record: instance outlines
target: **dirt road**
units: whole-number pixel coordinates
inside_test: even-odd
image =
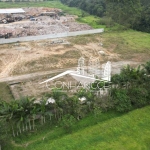
[[[68,68],[53,70],[49,71],[39,72],[27,74],[16,76],[12,76],[8,77],[0,78],[0,82],[16,82],[25,80],[29,80],[33,78],[45,76],[56,73],[56,74],[62,72],[69,70],[76,70],[76,67],[72,67],[74,68]],[[140,62],[126,61],[119,61],[117,62],[112,62],[112,74],[120,73],[120,71],[122,67],[127,65],[127,64],[131,65],[136,66],[140,64]]]

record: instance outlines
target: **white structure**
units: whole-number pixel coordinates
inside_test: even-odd
[[[0,9],[0,14],[10,14],[21,13],[25,13],[25,11],[21,8],[18,8],[14,9]]]
[[[90,57],[88,64],[88,74],[93,77],[100,76],[100,63],[99,58],[96,58]]]
[[[105,66],[104,68],[103,77],[102,75],[102,80],[111,81],[111,63],[112,62],[108,61]]]
[[[78,71],[68,70],[53,77],[45,81],[40,83],[41,84],[46,83],[47,86],[47,83],[59,78],[68,74],[72,76],[73,76],[74,80],[75,79],[83,85],[88,82],[88,83],[92,83],[97,80],[106,81],[104,82],[111,81],[111,62],[108,61],[105,65],[103,72],[102,71],[103,70],[100,70],[100,65],[98,57],[97,59],[93,59],[91,58],[89,62],[90,65],[88,69],[90,68],[90,74],[88,74],[85,70],[85,60],[82,56],[78,61],[78,65],[77,70]],[[101,77],[101,72],[102,72],[102,76]],[[92,77],[91,75],[92,73]],[[99,78],[96,78],[97,77]]]
[[[83,75],[84,75],[85,67],[84,69],[85,60],[82,56],[80,59],[79,57],[77,70],[78,74]]]

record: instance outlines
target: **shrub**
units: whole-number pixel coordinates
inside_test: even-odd
[[[148,91],[144,88],[140,88],[136,87],[138,88],[133,88],[129,89],[129,97],[130,95],[131,102],[133,106],[133,107],[138,108],[145,106],[147,103],[148,105]]]
[[[127,112],[131,110],[132,108],[130,97],[126,94],[128,93],[126,89],[112,89],[112,94],[111,92],[112,98],[113,103],[114,101],[114,109],[119,112]]]
[[[60,124],[66,131],[67,132],[71,132],[71,129],[74,124],[75,124],[76,120],[77,119],[73,118],[75,117],[69,114],[63,116],[61,121]]]
[[[102,25],[106,25],[108,27],[112,27],[116,24],[114,22],[111,18],[105,17],[104,17],[100,19],[98,23]]]

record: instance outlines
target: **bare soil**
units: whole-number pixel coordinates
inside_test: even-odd
[[[120,56],[117,54],[112,52],[105,49],[100,46],[98,42],[91,42],[84,45],[74,44],[75,43],[70,43],[70,38],[64,38],[66,39],[48,40],[32,42],[28,42],[11,44],[0,45],[0,78],[16,75],[31,73],[35,72],[52,70],[77,66],[77,62],[80,57],[83,56],[89,59],[92,55],[93,56],[97,58],[98,56],[101,62],[105,62],[107,60],[120,60]],[[100,54],[99,51],[103,51],[104,53],[105,54]]]
[[[50,91],[45,84],[41,85],[39,83],[59,73],[69,69],[76,69],[78,63],[78,59],[82,56],[85,57],[86,63],[87,65],[90,57],[99,58],[101,65],[107,62],[108,60],[112,62],[112,73],[119,73],[121,68],[125,65],[129,64],[136,66],[142,62],[140,61],[122,60],[120,55],[113,52],[113,46],[112,49],[107,49],[103,48],[99,42],[100,39],[97,39],[83,44],[79,44],[72,40],[72,38],[63,38],[65,39],[47,40],[31,42],[25,42],[21,43],[9,44],[0,45],[0,82],[7,82],[10,88],[15,99],[18,99],[24,96],[33,96],[39,99],[46,93],[49,93]],[[66,80],[70,79],[71,81],[75,80],[70,76],[66,76],[60,80]],[[132,60],[136,59],[141,56],[136,55]],[[73,38],[78,38],[77,36]]]

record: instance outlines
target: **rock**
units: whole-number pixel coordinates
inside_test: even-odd
[[[99,51],[99,55],[100,54],[104,56],[105,54],[105,52],[103,51]]]

